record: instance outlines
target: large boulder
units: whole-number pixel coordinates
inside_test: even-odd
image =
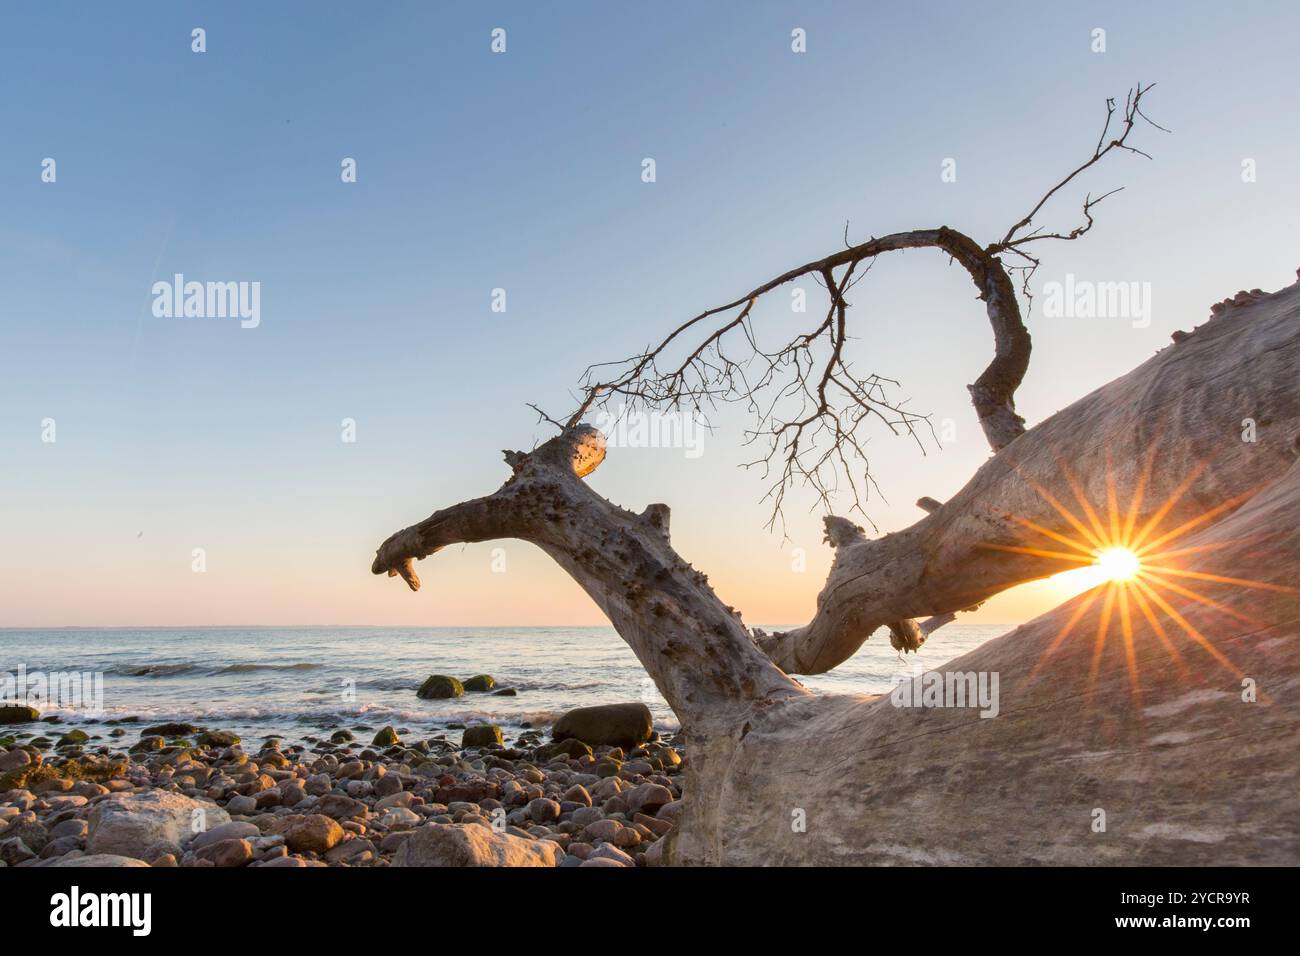
[[[549,840],[531,840],[507,834],[494,832],[491,828],[477,824],[446,824],[430,823],[419,829],[404,841],[394,857],[392,865],[400,867],[482,867],[486,866],[533,867],[552,867],[558,865],[565,853],[558,844]]]
[[[181,794],[163,791],[152,791],[145,793],[121,793],[111,794],[96,804],[89,817],[88,852],[92,854],[113,854],[138,858],[154,844],[165,843],[178,847],[197,832],[230,822],[229,814],[212,802],[192,799]]]
[[[447,699],[463,696],[465,689],[463,684],[456,678],[444,675],[431,675],[422,684],[417,692],[417,696],[422,699]]]
[[[0,724],[10,724],[32,722],[39,719],[40,713],[36,708],[23,704],[10,704],[0,705]]]
[[[557,741],[572,738],[591,745],[607,745],[623,747],[632,747],[649,740],[653,731],[650,711],[645,704],[637,702],[583,707],[568,712],[555,723],[552,733],[553,739]]]
[[[474,692],[485,692],[493,690],[496,686],[495,680],[491,675],[481,674],[467,678],[463,683],[464,690]]]

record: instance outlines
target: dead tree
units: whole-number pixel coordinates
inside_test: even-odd
[[[1001,254],[1024,256],[1027,242],[1083,235],[1097,200],[1084,201],[1085,223],[1067,233],[1025,232],[1049,197],[1125,140],[1140,112],[1141,87],[1128,98],[1121,129],[999,241],[985,248],[946,227],[872,240],[787,273],[731,304],[699,315],[610,381],[594,382],[561,433],[531,452],[506,452],[512,475],[495,493],[441,510],[383,542],[371,569],[420,584],[412,564],[451,544],[514,537],[539,545],[584,588],[631,647],[681,721],[688,742],[687,801],[679,824],[655,851],[668,863],[947,862],[1292,862],[1300,840],[1296,804],[1296,703],[1300,534],[1300,283],[1276,294],[1242,293],[1196,332],[1026,433],[1013,397],[1028,360],[1029,340]],[[847,288],[856,265],[887,250],[938,247],[968,269],[985,300],[997,344],[994,361],[971,389],[978,415],[995,453],[961,492],[903,531],[873,540],[845,518],[825,521],[836,558],[812,622],[786,635],[753,634],[671,546],[666,505],[631,513],[603,499],[583,480],[605,457],[603,437],[581,421],[597,403],[619,394],[663,405],[726,398],[740,371],[717,350],[727,329],[743,329],[754,298],[801,275],[821,274],[832,298],[824,326],[833,350],[820,376],[789,362],[813,397],[813,413],[786,421],[764,418],[791,475],[815,472],[820,458],[802,460],[801,430],[822,427],[845,456],[852,453],[853,414],[880,416],[869,385],[842,365]],[[904,647],[921,639],[925,628],[1020,581],[1090,562],[1099,543],[1128,543],[1150,563],[1134,586],[1106,585],[946,666],[947,675],[976,671],[1001,675],[999,718],[985,720],[973,709],[898,705],[891,697],[813,696],[788,674],[822,672],[848,658],[875,628],[889,624]],[[654,364],[671,340],[728,309],[739,309],[666,375]],[[1109,836],[1097,840],[1088,815],[1100,807],[1110,816]],[[1237,430],[1247,418],[1259,424],[1258,441],[1243,442]],[[836,390],[857,404],[857,414],[830,401]],[[1245,704],[1243,680],[1261,689]],[[701,358],[716,370],[700,379]]]

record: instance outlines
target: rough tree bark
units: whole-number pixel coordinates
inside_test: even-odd
[[[906,530],[872,541],[843,519],[827,519],[827,537],[838,552],[814,620],[798,631],[752,639],[737,615],[672,548],[664,504],[635,515],[604,500],[583,481],[605,455],[600,434],[577,423],[531,453],[506,453],[514,475],[495,493],[438,512],[384,541],[371,568],[419,584],[411,563],[453,543],[514,536],[538,544],[581,584],[632,648],[682,722],[688,749],[685,811],[662,852],[665,863],[695,864],[926,862],[985,863],[1293,863],[1300,848],[1300,807],[1295,798],[1300,762],[1300,591],[1300,287],[1299,283],[1275,294],[1244,293],[1215,310],[1214,319],[1135,369],[1018,437],[986,464],[960,493]],[[898,707],[889,697],[812,696],[786,673],[822,671],[847,658],[877,626],[929,615],[945,617],[1016,583],[1067,568],[1071,561],[1030,551],[1086,555],[1093,540],[1121,540],[1145,532],[1174,586],[1144,600],[1119,587],[1083,596],[947,665],[942,671],[998,674],[1001,691],[998,717],[984,720],[974,708]],[[1242,441],[1243,420],[1255,422],[1255,442]],[[1095,831],[1096,810],[1105,811],[1106,830]]]

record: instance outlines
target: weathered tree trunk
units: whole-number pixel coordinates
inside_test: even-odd
[[[384,541],[372,567],[418,584],[411,562],[457,542],[516,536],[542,547],[586,589],[632,648],[682,722],[689,746],[685,809],[663,855],[669,863],[955,862],[960,863],[1293,863],[1300,848],[1300,707],[1300,464],[1300,288],[1299,284],[1274,295],[1244,294],[1194,334],[1011,442],[955,497],[906,530],[872,541],[839,518],[826,523],[837,556],[813,622],[798,631],[752,639],[736,615],[672,549],[663,504],[634,515],[599,497],[582,480],[604,457],[603,441],[590,427],[576,427],[528,454],[506,453],[515,474],[493,495],[446,509]],[[1175,587],[1143,601],[1121,587],[1086,595],[956,660],[942,670],[998,675],[997,716],[986,720],[976,708],[897,706],[889,697],[812,696],[783,672],[823,672],[849,657],[878,626],[961,610],[1016,583],[1064,569],[1068,562],[1011,548],[1071,552],[1070,541],[1125,539],[1148,528],[1148,544],[1181,529],[1162,549]],[[1255,442],[1242,441],[1244,419],[1254,420]]]

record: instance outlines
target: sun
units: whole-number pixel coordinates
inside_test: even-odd
[[[1207,467],[1200,463],[1150,516],[1138,524],[1157,449],[1153,445],[1125,510],[1109,462],[1106,467],[1106,500],[1103,509],[1096,508],[1065,465],[1062,474],[1082,513],[1078,514],[1039,484],[1030,485],[1073,531],[1058,530],[1015,515],[1010,520],[1068,550],[1033,545],[1032,538],[1021,545],[987,543],[984,548],[1060,561],[1074,567],[1052,578],[1076,594],[1087,591],[1029,673],[1033,680],[1094,606],[1100,607],[1095,626],[1085,628],[1093,634],[1092,666],[1089,677],[1089,694],[1097,677],[1102,656],[1110,637],[1112,620],[1117,620],[1134,699],[1142,699],[1138,668],[1140,641],[1157,640],[1180,671],[1187,672],[1182,650],[1173,643],[1179,633],[1240,679],[1243,671],[1170,602],[1170,597],[1184,598],[1258,629],[1263,623],[1195,588],[1197,582],[1300,595],[1300,588],[1265,581],[1249,580],[1186,567],[1188,557],[1206,554],[1236,542],[1229,540],[1179,546],[1178,539],[1242,504],[1259,489],[1251,489],[1194,515],[1166,531],[1161,525]]]
[[[1122,582],[1135,580],[1142,567],[1139,557],[1132,551],[1124,547],[1108,547],[1097,551],[1094,564],[1104,577],[1104,580]]]

